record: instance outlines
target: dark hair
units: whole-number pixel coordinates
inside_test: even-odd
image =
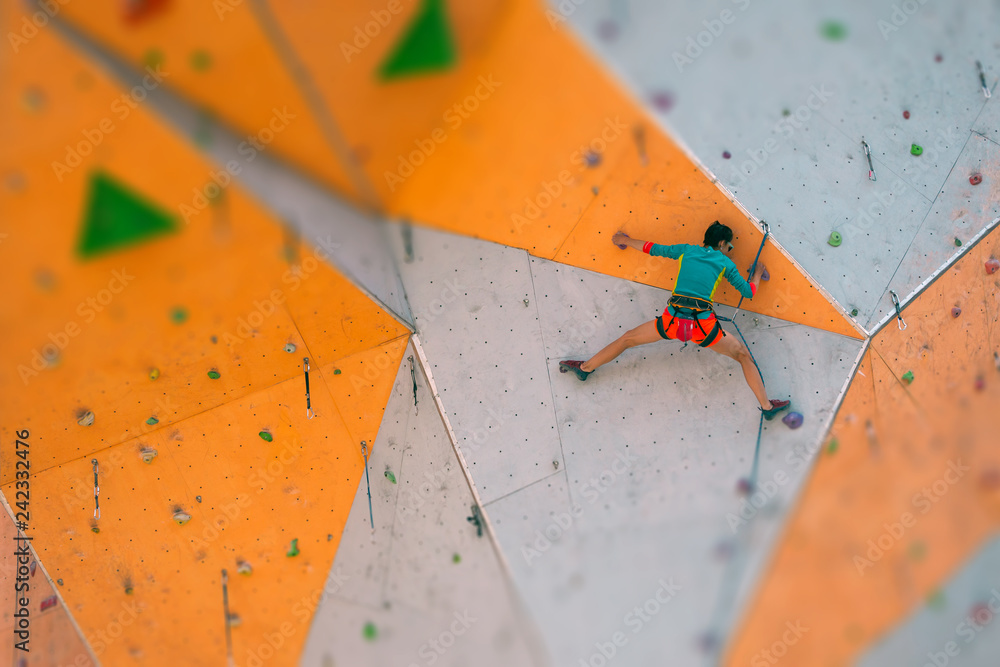
[[[725,241],[731,244],[733,237],[733,231],[727,226],[722,224],[718,221],[714,221],[706,230],[704,238],[704,245],[713,248],[717,248],[720,242]]]

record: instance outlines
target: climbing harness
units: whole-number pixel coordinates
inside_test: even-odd
[[[368,466],[368,458],[367,441],[360,441],[365,463],[365,473],[368,496],[368,500],[370,515],[370,522],[372,529],[373,535],[375,531],[374,525],[372,506]]]
[[[901,307],[899,298],[895,291],[890,290],[890,294],[896,313],[898,327],[901,331],[906,329],[907,325],[901,314]]]
[[[315,415],[311,408],[311,404],[309,382],[309,372],[310,368],[309,363],[309,357],[304,357],[304,370],[306,395],[307,415],[307,419],[312,419]]]
[[[670,321],[663,329],[662,335],[674,325],[675,321],[679,320],[677,332],[677,339],[684,342],[686,347],[687,343],[692,339],[695,327],[703,334],[703,340],[699,343],[699,347],[708,347],[717,339],[721,332],[721,327],[716,316],[715,326],[707,333],[699,320],[701,314],[708,312],[715,314],[711,301],[696,297],[692,297],[675,293],[668,299],[668,306],[663,315],[669,314],[669,307],[673,307],[674,313],[670,315]]]
[[[868,162],[869,168],[869,180],[873,182],[877,180],[872,161],[871,150],[869,146],[863,137],[861,142]]]

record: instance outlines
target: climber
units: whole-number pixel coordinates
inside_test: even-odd
[[[586,361],[568,360],[559,362],[560,372],[574,372],[583,382],[599,367],[615,359],[628,348],[654,342],[661,339],[691,341],[740,362],[745,379],[758,401],[765,418],[770,421],[781,411],[788,408],[790,400],[768,400],[762,378],[746,346],[734,337],[728,336],[721,328],[712,307],[712,298],[723,277],[746,298],[754,297],[765,270],[763,263],[758,263],[748,284],[728,255],[733,251],[733,231],[727,226],[715,221],[706,229],[703,246],[686,244],[660,245],[633,239],[619,231],[611,241],[621,248],[630,247],[651,255],[676,259],[680,262],[674,291],[662,315],[629,331]]]

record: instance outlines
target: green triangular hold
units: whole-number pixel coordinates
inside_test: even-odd
[[[447,70],[455,61],[456,56],[453,36],[446,17],[443,0],[423,0],[422,6],[402,37],[379,67],[379,75],[384,81],[421,73]]]
[[[83,258],[88,258],[142,242],[159,235],[172,232],[178,229],[172,216],[160,209],[103,172],[96,172],[91,175],[85,220],[77,251]]]

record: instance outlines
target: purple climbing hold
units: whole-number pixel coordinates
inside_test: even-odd
[[[624,250],[628,248],[628,246],[624,244],[616,244],[620,249]],[[618,232],[620,233],[628,238],[630,238],[627,234],[623,232]]]
[[[951,313],[954,318],[958,318],[960,316],[962,311],[960,307],[957,306],[952,308]]]
[[[737,483],[736,489],[738,494],[745,496],[749,496],[754,490],[754,485],[752,481],[747,478],[740,478]]]
[[[724,151],[722,155],[724,159],[730,159],[732,156],[730,152],[728,151]]]
[[[790,412],[782,418],[782,422],[792,429],[796,429],[802,426],[804,419],[803,414],[795,412]]]
[[[604,19],[598,26],[597,31],[598,35],[603,41],[610,42],[615,40],[619,33],[619,26],[613,19]]]
[[[591,150],[587,152],[584,156],[584,158],[588,167],[595,167],[601,163],[601,154]]]
[[[665,91],[657,91],[651,95],[651,100],[655,108],[659,111],[665,113],[670,111],[675,105],[676,101],[674,96],[672,93]]]

